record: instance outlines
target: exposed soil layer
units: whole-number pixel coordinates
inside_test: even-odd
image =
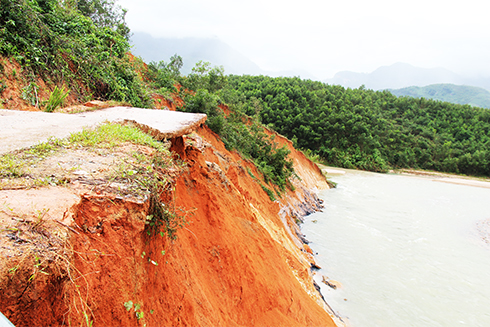
[[[151,210],[149,200],[122,197],[110,192],[97,192],[86,185],[82,186],[71,181],[65,186],[27,190],[0,190],[2,226],[7,227],[0,235],[2,249],[9,246],[8,260],[3,260],[0,302],[0,309],[17,326],[63,325],[128,326],[335,326],[325,304],[313,284],[310,269],[314,261],[311,250],[300,241],[301,234],[294,219],[320,208],[314,190],[328,187],[319,169],[299,152],[295,151],[286,139],[276,135],[276,141],[289,147],[299,179],[294,180],[295,191],[288,191],[279,201],[273,202],[249,172],[258,177],[259,173],[252,164],[234,152],[229,152],[215,134],[205,127],[200,127],[197,133],[183,138],[174,150],[188,165],[173,182],[174,187],[161,195],[161,200],[189,222],[178,231],[176,240],[151,233],[147,223]],[[36,225],[36,214],[46,212],[41,225]],[[19,251],[28,244],[30,256],[22,256]],[[37,250],[33,245],[41,238],[45,247]],[[8,238],[14,229],[22,229],[23,233]],[[42,194],[52,194],[49,203],[44,203]],[[27,195],[13,192],[31,192],[31,198],[21,202]],[[32,211],[21,213],[29,206]],[[101,168],[90,167],[95,172]]]
[[[177,109],[176,102],[177,104],[183,100],[181,100],[175,96],[174,95],[172,99],[167,99],[167,98],[161,95],[157,94],[152,94],[153,106],[154,108],[159,109],[164,109],[174,111],[178,110]]]
[[[15,60],[6,58],[0,56],[0,109],[8,109],[28,111],[40,111],[40,107],[43,107],[43,102],[47,100],[55,87],[52,83],[47,82],[40,77],[32,81],[30,76]],[[84,101],[74,92],[70,92],[64,102],[65,106],[71,106],[79,104]],[[36,90],[27,88],[31,82],[34,82],[37,86]],[[81,89],[87,88],[81,84],[77,86]]]

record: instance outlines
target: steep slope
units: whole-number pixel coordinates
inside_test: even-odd
[[[73,181],[64,186],[26,190],[1,190],[0,196],[8,208],[1,211],[2,218],[13,222],[1,239],[13,249],[20,238],[12,230],[24,226],[26,231],[21,238],[27,240],[29,235],[45,234],[44,238],[53,245],[44,249],[54,258],[50,260],[24,259],[13,272],[5,267],[1,286],[0,309],[17,326],[39,325],[150,326],[336,326],[312,281],[310,269],[313,259],[297,236],[299,230],[293,219],[318,208],[319,202],[311,188],[327,188],[322,172],[297,151],[291,153],[299,179],[294,181],[295,191],[289,191],[280,201],[272,202],[257,181],[260,174],[252,164],[235,153],[227,151],[217,136],[204,126],[184,140],[175,140],[172,148],[186,163],[183,171],[169,169],[171,186],[160,198],[170,207],[175,207],[178,215],[184,215],[189,223],[179,230],[176,239],[151,234],[147,223],[152,211],[152,201],[118,196],[109,190],[88,182],[87,187]],[[26,225],[41,208],[46,212],[40,225]],[[139,146],[136,151],[152,157],[152,150]],[[54,201],[42,203],[40,199],[49,199],[64,199],[62,204]],[[277,142],[291,145],[289,141],[277,136]],[[21,213],[23,207],[37,208],[31,212]],[[123,159],[114,151],[115,162]],[[102,160],[95,157],[90,162]],[[110,168],[101,166],[100,171]]]

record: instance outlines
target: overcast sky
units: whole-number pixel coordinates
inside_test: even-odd
[[[285,70],[306,70],[322,79],[332,77],[338,71],[370,72],[379,67],[401,62],[424,68],[442,67],[461,74],[490,76],[490,35],[489,2],[481,0],[448,1],[420,0],[403,1],[383,0],[323,0],[294,0],[240,0],[119,0],[119,4],[128,10],[127,23],[133,32],[146,32],[155,37],[215,37],[226,43],[259,65],[262,69],[274,71]]]

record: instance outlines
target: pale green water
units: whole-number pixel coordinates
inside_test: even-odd
[[[325,191],[319,195],[325,202],[324,212],[308,216],[302,228],[303,232],[311,242],[310,246],[318,253],[316,260],[322,268],[315,277],[327,301],[341,316],[348,317],[353,327],[376,326],[396,327],[409,326],[490,326],[490,246],[481,241],[476,226],[476,222],[490,218],[490,189],[440,183],[426,179],[404,176],[355,172],[332,178],[339,186],[335,189]],[[321,274],[344,284],[342,289],[332,290],[321,282]]]

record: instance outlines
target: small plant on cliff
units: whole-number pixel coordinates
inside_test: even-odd
[[[127,301],[129,302],[124,302],[124,304],[123,304],[127,311],[130,311],[131,310],[133,306],[133,302],[131,301]]]
[[[134,309],[136,317],[139,320],[143,318],[144,318],[144,313],[141,309],[141,305],[137,303],[134,304]],[[128,312],[132,310],[133,308],[133,301],[127,301],[129,302],[124,302],[124,304],[123,304],[125,308]],[[138,311],[139,310],[141,311]]]
[[[163,204],[154,194],[150,198],[150,207],[149,209],[150,215],[148,215],[146,223],[148,227],[147,230],[147,235],[158,234],[163,237],[166,236],[173,240],[177,239],[177,231],[188,223],[187,220],[187,212],[181,210],[177,210],[174,206],[170,207],[169,204]]]
[[[1,79],[3,80],[0,80],[0,96],[1,96],[3,92],[7,87],[5,80]]]
[[[89,316],[88,316],[87,312],[84,312],[85,322],[87,327],[92,327],[93,323],[93,320],[90,320]]]

